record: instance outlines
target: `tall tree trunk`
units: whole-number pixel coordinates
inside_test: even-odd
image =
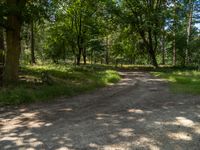
[[[82,56],[83,55],[84,64],[87,64],[86,52],[86,48],[81,49],[83,50]]]
[[[151,46],[150,45],[149,49],[148,53],[149,51],[149,55],[151,59],[152,65],[157,68],[158,68],[158,64],[156,58],[155,52],[153,50]]]
[[[16,82],[18,78],[19,62],[20,55],[21,49],[21,45],[20,34],[22,17],[21,16],[21,12],[15,13],[17,12],[12,12],[8,14],[7,19],[7,23],[10,29],[7,29],[6,32],[6,37],[7,49],[5,66],[4,79],[5,83]],[[7,0],[7,4],[9,8],[21,8],[20,11],[25,6],[26,0]]]
[[[4,63],[4,49],[5,51],[4,43],[4,39],[3,28],[0,28],[0,64],[3,65]]]
[[[188,18],[187,33],[187,45],[185,53],[185,64],[186,66],[189,62],[189,45],[191,33],[192,22],[193,10],[193,4],[194,6],[193,0],[189,0],[188,5],[189,3]]]
[[[12,82],[17,80],[18,78],[19,61],[21,48],[20,41],[20,34],[21,26],[19,21],[16,16],[9,16],[8,18],[8,22],[12,27],[16,27],[12,29],[14,30],[8,30],[6,31],[7,51],[6,58],[5,69],[4,78],[5,82]]]
[[[4,42],[4,37],[3,30],[4,29],[0,28],[0,86],[4,85],[3,84],[3,76],[4,62],[4,49],[5,51]]]
[[[77,61],[77,65],[80,65],[82,51],[83,47],[82,49],[83,44],[82,29],[82,13],[80,8],[79,16],[80,14],[79,18],[78,31],[77,29],[78,33],[77,41],[78,47]],[[82,2],[81,0],[80,7],[81,9],[82,7]]]
[[[148,42],[145,36],[145,32],[144,31],[140,31],[140,35],[142,38],[145,45],[147,49],[147,51],[151,60],[151,64],[155,67],[158,68],[158,65],[155,52],[153,46],[152,36],[152,32],[150,28],[148,31]]]
[[[34,28],[34,22],[32,19],[31,24],[31,64],[35,64],[36,63],[35,54],[35,41]]]
[[[93,50],[91,48],[90,57],[90,64],[93,64]]]
[[[77,63],[76,61],[77,65],[80,65],[81,56],[82,52],[81,39],[81,35],[78,35],[77,41],[78,47],[78,54],[76,55],[77,59]]]
[[[162,65],[165,65],[165,48],[164,41],[162,41]]]
[[[158,64],[156,59],[155,50],[153,47],[152,32],[149,28],[148,35],[149,41],[148,48],[149,56],[151,57],[152,65],[156,67],[157,68],[158,68]]]
[[[77,65],[81,65],[80,64],[81,57],[82,49],[80,46],[79,49],[77,56]]]
[[[109,63],[109,39],[107,35],[106,40],[107,47],[106,50],[106,57],[105,58],[107,66]]]
[[[162,47],[162,65],[165,65],[165,35],[164,35],[164,29],[163,29],[163,35],[162,34],[161,47]],[[164,27],[163,27],[164,28]]]
[[[176,37],[175,39],[176,33],[174,33],[173,46],[173,63],[174,67],[176,64]]]
[[[12,28],[12,30],[7,30],[6,33],[7,50],[6,59],[5,68],[4,79],[6,83],[10,82],[14,82],[17,81],[18,78],[19,62],[21,48],[20,41],[20,34],[21,26],[20,21],[19,21],[17,16],[11,15],[13,16],[8,16],[8,23]]]
[[[173,28],[174,32],[173,30],[174,34],[173,32],[173,39],[174,37],[172,45],[173,44],[172,46],[173,48],[173,64],[175,67],[176,63],[176,21],[177,21],[176,17],[177,13],[176,15],[176,8],[177,10],[176,5],[176,0],[174,0],[174,19]]]

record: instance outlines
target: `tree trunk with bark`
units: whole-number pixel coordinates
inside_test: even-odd
[[[106,57],[105,58],[107,66],[109,63],[109,39],[107,35],[106,40],[106,45],[107,43],[106,52]]]
[[[149,55],[150,55],[153,66],[156,66],[154,67],[158,68],[158,64],[156,58],[155,49],[156,51],[157,45],[155,44],[153,45],[152,33],[151,29],[149,29],[148,34],[149,42],[148,47]]]
[[[174,33],[173,46],[173,64],[175,67],[176,63],[176,37],[175,39],[176,34]]]
[[[4,77],[4,81],[6,84],[9,83],[15,82],[18,80],[19,62],[20,55],[21,49],[20,30],[21,32],[21,15],[19,11],[18,13],[12,12],[7,17],[7,23],[10,29],[7,29],[6,32],[6,37],[7,49],[5,67]],[[21,8],[25,6],[25,0],[7,0],[7,3],[8,7],[13,8]]]
[[[165,44],[165,30],[163,25],[162,34],[161,44],[162,54],[162,65],[165,65],[165,51],[166,53]]]
[[[34,22],[32,19],[31,24],[31,64],[36,64],[35,53],[35,41],[34,28]]]
[[[189,6],[188,14],[188,18],[187,33],[187,45],[185,53],[185,65],[189,64],[189,45],[191,33],[192,23],[193,9],[194,6],[192,5],[194,5],[193,0],[189,0],[188,4]]]
[[[151,64],[155,67],[158,68],[158,65],[155,52],[156,46],[154,49],[152,37],[152,32],[150,28],[148,31],[148,38],[145,37],[145,33],[142,31],[141,30],[140,34],[147,49],[147,51],[151,60]]]
[[[173,33],[174,31],[173,36],[173,40],[172,44],[173,50],[173,64],[175,67],[176,63],[176,21],[177,21],[176,17],[177,13],[176,15],[177,8],[176,7],[176,0],[174,0],[174,17],[173,30],[174,30]]]
[[[5,51],[4,42],[4,37],[3,30],[4,29],[0,28],[0,64],[2,64],[3,66],[4,62],[4,49]]]
[[[83,54],[82,52],[84,64],[86,65],[87,63],[87,57],[86,52],[86,48],[83,48]]]
[[[80,15],[79,18],[79,22],[77,31],[78,33],[77,42],[78,48],[77,61],[77,65],[80,65],[81,57],[83,49],[83,44],[82,29],[82,14],[81,10],[80,10],[79,15]],[[81,3],[80,8],[82,7],[82,0]]]
[[[0,28],[0,86],[4,85],[3,84],[3,76],[4,62],[4,49],[5,51],[4,42],[4,37],[3,30],[4,29]]]
[[[151,59],[152,65],[157,68],[158,68],[158,63],[157,62],[155,53],[152,46],[150,45],[148,48],[149,55]]]
[[[81,57],[82,49],[83,48],[79,47],[77,57],[77,63],[76,61],[77,65],[80,65]]]

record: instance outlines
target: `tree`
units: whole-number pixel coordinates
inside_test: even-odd
[[[7,22],[9,29],[7,27],[6,32],[6,41],[7,45],[6,60],[5,65],[4,80],[7,84],[9,82],[13,82],[17,81],[18,77],[19,63],[20,54],[21,50],[20,39],[20,35],[22,24],[22,12],[25,6],[26,2],[26,0],[7,0],[7,5],[10,10],[8,13],[7,18]]]
[[[2,84],[3,74],[4,60],[4,53],[5,49],[4,45],[4,41],[3,28],[0,28],[0,87]]]
[[[193,0],[189,0],[188,3],[188,11],[187,15],[188,13],[187,17],[187,21],[188,19],[187,24],[187,44],[185,54],[185,64],[186,66],[189,62],[189,44],[191,36],[192,23],[193,11],[193,7],[194,3]]]
[[[35,40],[34,27],[34,22],[32,19],[31,24],[31,62],[32,64],[36,64],[35,53]]]
[[[173,64],[175,67],[176,63],[176,60],[177,62],[176,57],[176,39],[177,25],[177,4],[176,0],[173,0],[174,8],[174,16],[173,20],[174,18],[173,23],[173,47],[172,45],[173,49]]]
[[[146,47],[148,53],[151,59],[152,63],[155,67],[158,67],[158,64],[156,58],[156,54],[158,43],[159,31],[161,31],[162,27],[160,21],[161,19],[162,21],[162,9],[164,6],[164,1],[156,0],[158,1],[144,1],[146,0],[140,1],[135,1],[125,0],[124,7],[125,5],[125,9],[123,10],[127,11],[127,15],[131,16],[131,20],[133,21],[129,22],[134,25],[134,31],[138,33],[141,37]]]
[[[24,0],[7,0],[0,3],[2,8],[0,12],[4,19],[0,18],[2,22],[0,25],[6,29],[6,41],[7,45],[6,58],[4,76],[4,82],[7,83],[13,82],[17,81],[18,77],[19,65],[19,61],[21,50],[21,38],[20,33],[21,35],[21,29],[23,25],[23,23],[27,22],[31,17],[29,17],[33,14],[35,14],[39,19],[42,14],[43,16],[45,12],[49,12],[47,10],[50,1],[43,1],[39,0],[35,1],[29,0],[30,1]],[[35,3],[39,3],[36,6]]]

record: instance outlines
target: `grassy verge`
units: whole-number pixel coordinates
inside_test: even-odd
[[[63,65],[44,65],[42,66],[26,66],[21,68],[20,75],[20,79],[17,85],[13,85],[6,87],[0,89],[0,105],[15,105],[40,101],[48,101],[60,96],[70,96],[95,89],[112,83],[119,82],[120,78],[119,74],[115,71],[111,70],[107,70],[106,67],[97,68],[88,66],[84,67],[75,67]]]
[[[153,72],[152,74],[159,77],[167,79],[170,83],[171,90],[176,93],[185,93],[196,94],[200,94],[200,71],[188,70],[176,70],[170,69],[172,70],[167,70],[159,72]]]

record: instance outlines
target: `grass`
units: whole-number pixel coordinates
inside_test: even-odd
[[[14,85],[8,87],[4,87],[0,89],[0,106],[5,105],[17,105],[26,103],[30,103],[40,101],[49,101],[55,98],[63,96],[70,96],[93,90],[97,88],[105,86],[112,83],[119,82],[120,78],[119,74],[115,71],[108,69],[104,66],[100,67],[94,67],[96,66],[91,67],[87,66],[83,67],[75,67],[64,65],[38,65],[34,66],[25,66],[21,68],[20,73],[20,79],[18,83]],[[44,76],[47,78],[44,80]]]
[[[200,94],[200,71],[190,70],[184,70],[170,69],[163,71],[164,70],[157,72],[152,72],[153,75],[166,79],[170,82],[170,87],[173,92],[178,93],[183,93],[196,94]]]

